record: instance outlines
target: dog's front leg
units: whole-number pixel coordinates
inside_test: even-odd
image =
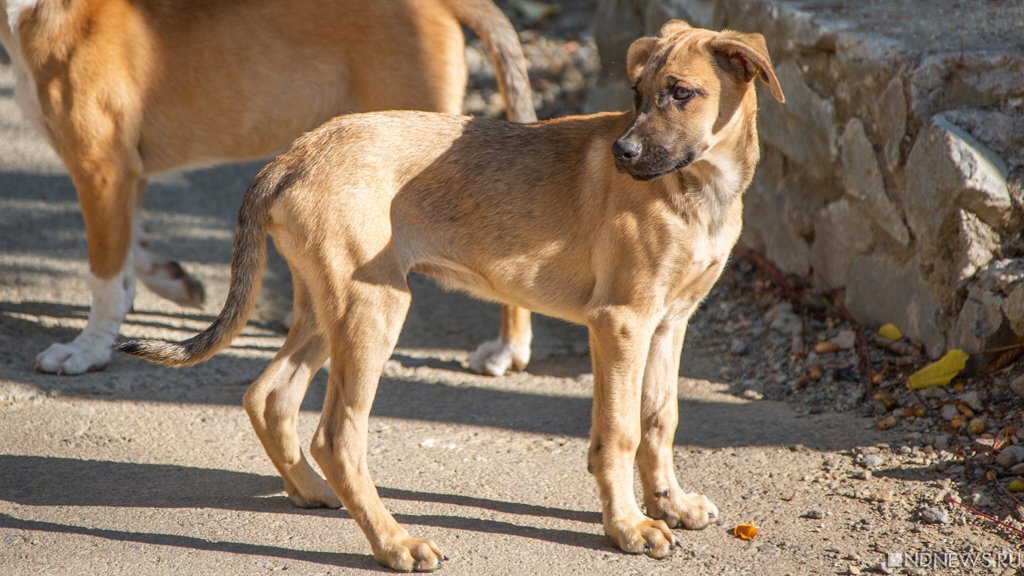
[[[37,356],[36,365],[41,371],[62,374],[77,374],[104,367],[110,359],[112,346],[118,334],[122,322],[132,306],[135,290],[135,281],[130,246],[134,197],[142,164],[134,154],[105,150],[96,157],[65,158],[79,198],[86,230],[90,271],[89,286],[93,299],[86,327],[72,342],[53,344]],[[70,147],[76,150],[86,147],[82,145]]]
[[[682,526],[692,529],[704,528],[718,518],[718,508],[702,494],[684,492],[678,483],[673,458],[673,440],[678,422],[678,378],[680,359],[687,323],[686,319],[672,323],[664,323],[658,327],[652,339],[644,374],[641,407],[641,440],[637,458],[643,490],[643,496],[648,516],[664,520],[671,527]]]
[[[635,499],[633,488],[633,473],[634,457],[640,442],[641,383],[652,330],[650,323],[619,307],[605,307],[589,315],[590,340],[594,377],[594,396],[588,467],[597,480],[601,498],[604,530],[619,548],[628,553],[645,553],[656,558],[667,557],[672,551],[674,538],[666,522],[644,516]]]

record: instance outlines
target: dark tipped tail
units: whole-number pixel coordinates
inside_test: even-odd
[[[253,310],[260,289],[266,257],[266,236],[269,223],[269,209],[277,193],[285,184],[285,173],[274,162],[263,169],[250,186],[240,207],[234,244],[229,291],[224,307],[218,317],[205,331],[181,342],[168,342],[156,340],[133,340],[116,346],[117,350],[152,362],[175,367],[188,366],[203,362],[228,345],[241,332]]]
[[[458,20],[471,29],[482,39],[495,65],[499,89],[504,96],[509,120],[518,123],[531,123],[537,120],[532,100],[532,94],[525,61],[518,35],[511,23],[502,11],[490,0],[447,0],[447,4]]]

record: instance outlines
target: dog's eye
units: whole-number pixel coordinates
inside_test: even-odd
[[[694,97],[695,93],[693,90],[684,86],[677,86],[673,88],[672,95],[673,99],[680,102],[684,102]]]
[[[635,85],[631,87],[634,94],[634,108],[639,109],[642,99],[637,87]]]

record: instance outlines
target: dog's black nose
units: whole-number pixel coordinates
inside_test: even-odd
[[[642,149],[641,142],[619,138],[615,141],[612,147],[616,160],[623,162],[631,162],[640,156]]]

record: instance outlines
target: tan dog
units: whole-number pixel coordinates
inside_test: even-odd
[[[779,101],[783,99],[762,35],[701,30],[673,20],[655,37],[640,38],[628,50],[628,69],[637,93],[634,112],[574,117],[529,126],[417,112],[362,114],[338,118],[297,140],[289,151],[264,168],[247,192],[239,217],[228,303],[208,330],[182,343],[128,342],[120,350],[167,365],[190,365],[207,359],[239,333],[254,306],[264,263],[268,231],[293,270],[295,323],[278,355],[245,395],[245,407],[291,498],[301,505],[338,505],[335,493],[368,537],[377,560],[400,571],[434,569],[442,557],[435,543],[410,536],[383,507],[365,465],[368,417],[381,369],[393,349],[411,300],[406,278],[411,270],[431,275],[442,284],[589,326],[595,380],[589,468],[599,483],[605,533],[624,551],[664,558],[675,542],[670,527],[702,528],[717,517],[717,509],[704,495],[683,492],[674,471],[672,443],[678,419],[677,380],[686,323],[719,275],[741,230],[742,194],[751,181],[758,158],[754,77],[761,76]],[[328,357],[332,366],[321,422],[310,449],[328,479],[326,483],[312,470],[300,451],[294,422],[310,378]],[[633,493],[633,458],[639,465],[647,516],[639,508]]]
[[[52,345],[37,356],[37,367],[46,372],[75,374],[102,367],[133,300],[135,275],[154,292],[181,304],[196,306],[203,301],[203,288],[177,265],[147,250],[136,217],[147,175],[193,166],[264,157],[283,149],[292,139],[340,113],[407,108],[460,114],[467,76],[461,23],[470,27],[484,40],[493,56],[512,122],[535,122],[525,64],[516,33],[502,12],[489,0],[304,0],[297,2],[263,0],[194,2],[151,0],[0,0],[0,41],[13,59],[18,102],[57,152],[72,177],[81,205],[87,235],[93,303],[86,328],[73,342]],[[482,345],[470,360],[475,370],[499,375],[511,366],[522,370],[528,360],[530,339],[529,312],[505,308],[500,339]]]

